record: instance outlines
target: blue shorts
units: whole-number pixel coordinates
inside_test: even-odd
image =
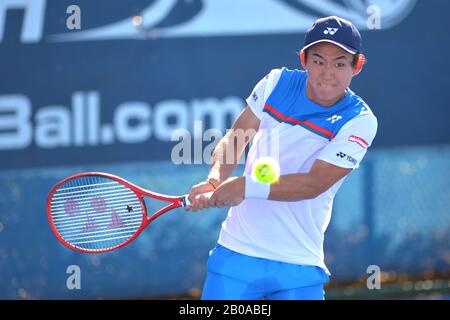
[[[329,278],[325,271],[321,268],[316,266],[298,265],[244,255],[228,249],[218,244],[211,252],[207,264],[207,273],[202,295],[202,300],[256,300],[260,299],[277,300],[324,300],[324,295],[323,285],[328,282]]]

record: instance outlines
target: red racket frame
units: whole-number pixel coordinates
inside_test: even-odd
[[[47,214],[50,226],[57,239],[67,247],[78,252],[89,253],[100,253],[115,250],[124,246],[131,242],[154,220],[163,214],[173,209],[188,205],[190,204],[186,196],[170,196],[150,191],[137,186],[117,176],[108,173],[98,172],[84,172],[75,174],[64,179],[57,183],[51,190],[47,199]],[[141,204],[143,212],[143,219],[139,228],[128,240],[115,246],[105,249],[82,249],[74,246],[63,239],[55,227],[51,213],[51,200],[53,195],[60,186],[70,180],[71,180],[86,176],[96,176],[108,178],[116,181],[129,188],[135,193]],[[155,199],[171,203],[170,204],[162,208],[152,215],[153,216],[148,217],[147,210],[143,196],[146,196]]]

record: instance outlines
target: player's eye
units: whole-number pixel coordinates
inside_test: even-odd
[[[313,60],[314,63],[318,65],[323,65],[323,61],[317,60]]]
[[[339,68],[341,68],[345,66],[345,63],[336,63],[336,67]]]

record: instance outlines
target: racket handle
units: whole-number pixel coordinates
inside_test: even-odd
[[[183,204],[184,208],[186,206],[190,206],[192,205],[188,198],[188,195],[184,195],[182,199]],[[205,197],[210,198],[213,192],[208,192],[203,194]],[[201,195],[197,195],[196,198],[197,198]]]

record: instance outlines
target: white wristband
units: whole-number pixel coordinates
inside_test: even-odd
[[[254,179],[250,176],[245,176],[245,194],[244,198],[246,199],[253,198],[264,199],[268,199],[270,191],[270,184],[268,183],[262,183]]]

